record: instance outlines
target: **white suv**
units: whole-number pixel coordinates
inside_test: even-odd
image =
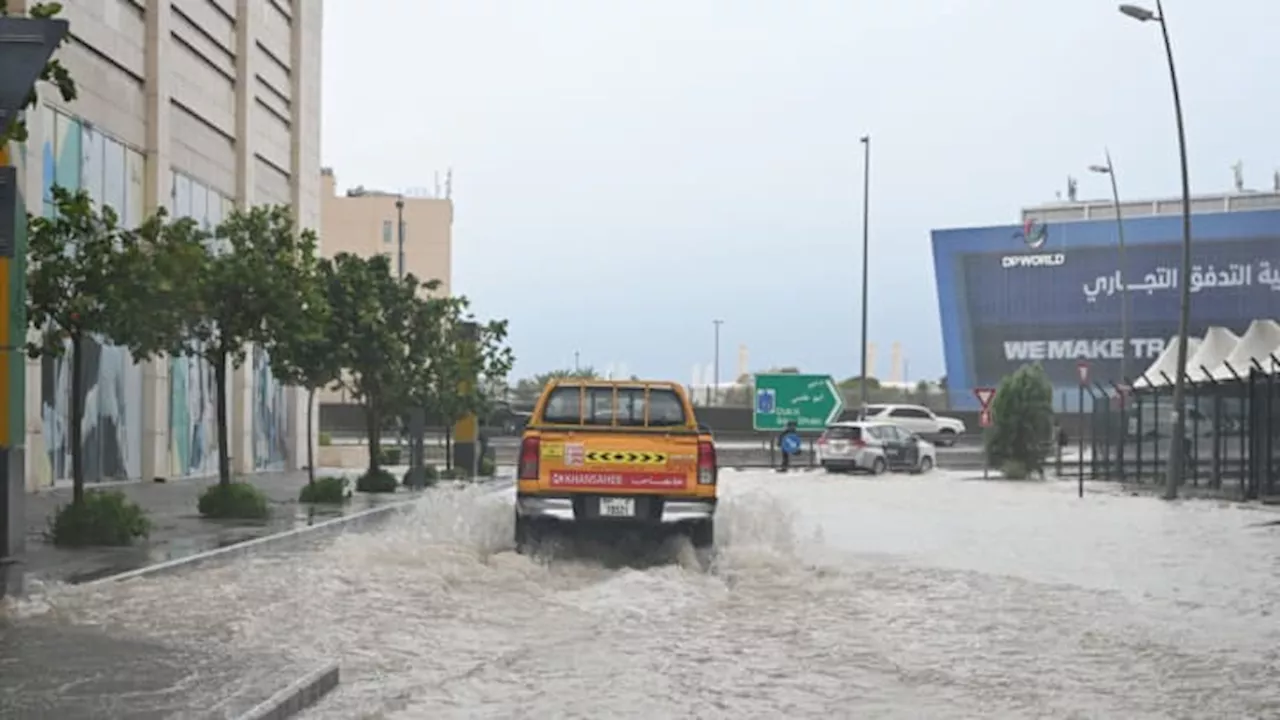
[[[911,432],[892,424],[877,422],[838,422],[827,427],[817,443],[817,453],[820,464],[828,472],[844,472],[863,471],[878,475],[886,471],[901,470],[916,473],[930,472],[936,464],[936,450],[932,444]]]
[[[921,436],[933,439],[941,446],[952,446],[966,430],[964,423],[958,419],[938,416],[927,407],[916,405],[894,404],[878,404],[865,406],[865,419],[894,424]]]

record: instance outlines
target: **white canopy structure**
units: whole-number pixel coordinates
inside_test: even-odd
[[[1170,381],[1176,377],[1179,340],[1175,335],[1167,344],[1164,350],[1160,355],[1133,384],[1134,389],[1142,389],[1166,386],[1170,383],[1164,379],[1166,375]],[[1188,358],[1195,354],[1199,347],[1201,342],[1199,338],[1188,338]]]
[[[1198,348],[1188,359],[1186,367],[1186,374],[1190,382],[1207,382],[1206,371],[1211,372],[1222,364],[1223,360],[1227,359],[1240,343],[1241,338],[1226,328],[1219,326],[1212,326],[1207,331]]]
[[[1270,356],[1274,353],[1280,358],[1280,323],[1270,319],[1259,319],[1253,321],[1246,332],[1229,354],[1214,367],[1210,367],[1210,373],[1215,381],[1231,381],[1236,379],[1236,374],[1243,378],[1254,368],[1254,359],[1267,372],[1274,370]]]

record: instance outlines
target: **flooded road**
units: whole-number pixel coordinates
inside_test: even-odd
[[[852,717],[865,718],[1280,718],[1280,554],[1280,514],[1202,502],[1173,503],[1096,493],[1080,501],[1066,484],[970,482],[945,474],[867,478],[725,472],[716,564],[708,573],[678,544],[637,567],[614,567],[587,559],[532,560],[511,553],[511,490],[437,492],[416,512],[375,533],[342,537],[315,553],[253,559],[185,575],[97,588],[52,589],[23,610],[138,631],[175,643],[210,644],[250,658],[283,650],[303,661],[341,660],[344,683],[307,718],[699,717],[704,718]]]

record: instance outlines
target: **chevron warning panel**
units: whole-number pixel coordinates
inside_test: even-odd
[[[587,451],[585,459],[587,465],[628,465],[651,466],[665,465],[669,459],[667,453],[627,451]]]

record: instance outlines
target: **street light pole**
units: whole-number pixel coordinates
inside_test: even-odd
[[[868,331],[869,241],[869,196],[871,140],[870,135],[863,135],[860,140],[864,147],[864,185],[863,208],[863,239],[861,305],[861,360],[860,383],[860,404],[859,417],[865,420],[868,401],[868,379],[867,375]]]
[[[398,255],[397,269],[399,279],[403,280],[405,273],[405,231],[403,216],[405,202],[402,196],[397,198],[395,206],[397,211],[397,233]]]
[[[1190,281],[1192,256],[1191,213],[1188,161],[1185,132],[1179,89],[1172,47],[1161,0],[1156,0],[1156,12],[1134,5],[1125,4],[1118,7],[1122,13],[1141,22],[1158,21],[1162,34],[1170,76],[1179,146],[1182,190],[1183,240],[1180,280],[1180,304],[1176,377],[1174,383],[1174,424],[1170,455],[1163,498],[1169,500],[1176,499],[1183,478],[1186,449],[1186,425],[1185,386],[1191,299]]]
[[[1111,183],[1116,220],[1118,243],[1118,265],[1120,272],[1121,286],[1120,290],[1121,298],[1120,318],[1122,341],[1122,350],[1120,370],[1120,379],[1122,383],[1129,383],[1128,369],[1131,343],[1129,319],[1130,311],[1130,301],[1127,282],[1128,274],[1124,228],[1117,178],[1112,159],[1107,149],[1105,155],[1106,165],[1091,165],[1089,169],[1093,172],[1108,175]]]
[[[713,381],[715,404],[718,404],[720,378],[719,374],[720,366],[720,328],[724,321],[719,319],[713,320],[714,330],[714,353],[713,376]]]

